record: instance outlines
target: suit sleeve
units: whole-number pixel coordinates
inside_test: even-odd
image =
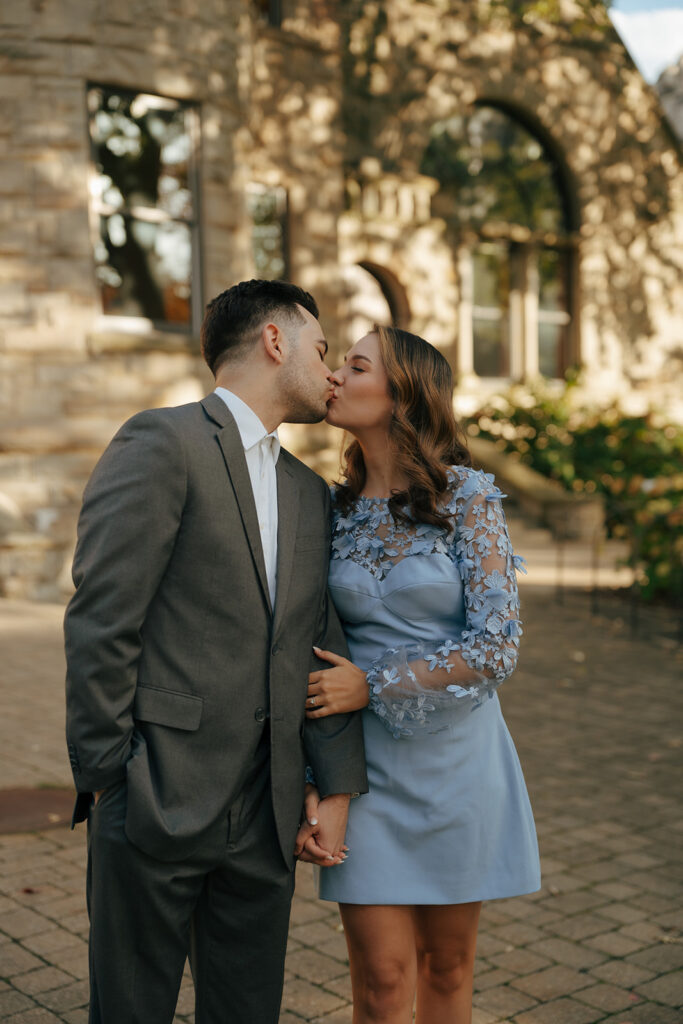
[[[368,789],[365,760],[361,716],[359,712],[333,715],[318,719],[305,719],[304,742],[308,762],[322,797],[337,793],[365,793]],[[348,649],[342,627],[330,596],[326,590],[322,604],[320,618],[317,625],[315,645],[324,650],[329,650],[348,658]],[[313,653],[310,668],[310,672],[328,667],[328,663],[318,659]],[[324,486],[325,513],[328,524],[330,520],[330,506],[329,491]]]
[[[81,792],[100,790],[124,777],[133,733],[132,712],[145,616],[169,562],[182,516],[187,478],[183,447],[169,420],[153,410],[136,416],[121,428],[97,465],[85,491],[72,574],[76,590],[65,615],[67,740],[76,788]]]

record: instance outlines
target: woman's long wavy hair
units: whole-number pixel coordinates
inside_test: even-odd
[[[452,405],[453,378],[449,363],[437,349],[420,337],[397,328],[376,326],[372,330],[378,336],[381,356],[388,378],[389,390],[394,406],[389,432],[391,454],[399,471],[409,481],[406,489],[391,495],[388,507],[396,519],[423,522],[450,529],[449,517],[440,506],[448,484],[447,468],[453,465],[471,466],[471,460],[464,433],[455,418]],[[336,500],[342,509],[348,509],[362,492],[366,479],[366,469],[360,444],[355,438],[343,452],[341,468],[346,481],[338,486]]]

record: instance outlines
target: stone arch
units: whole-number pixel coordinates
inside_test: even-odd
[[[410,323],[410,310],[407,295],[403,286],[395,273],[384,266],[369,260],[359,260],[358,262],[347,266],[344,271],[347,294],[346,342],[349,346],[370,330],[375,323],[397,326],[407,328]]]
[[[411,318],[410,308],[406,291],[396,274],[387,267],[368,260],[360,260],[358,265],[373,277],[377,282],[387,302],[391,316],[391,325],[408,329]]]

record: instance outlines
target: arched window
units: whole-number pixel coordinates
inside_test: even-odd
[[[482,105],[466,116],[456,116],[434,125],[421,170],[438,180],[440,187],[433,200],[433,212],[447,221],[452,243],[458,251],[462,305],[460,321],[459,354],[460,369],[484,377],[528,378],[540,373],[550,377],[562,376],[573,358],[571,286],[575,219],[563,167],[539,135],[512,113],[498,106]]]

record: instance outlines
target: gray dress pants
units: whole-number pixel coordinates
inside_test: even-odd
[[[221,858],[208,861],[199,854],[181,862],[162,862],[150,857],[129,842],[125,834],[126,782],[106,789],[89,815],[87,896],[91,927],[90,940],[91,1024],[172,1024],[185,961],[189,953],[196,993],[196,1024],[277,1024],[281,1001],[286,943],[294,877],[283,860],[277,840],[271,802],[268,750],[226,819],[225,846]]]

